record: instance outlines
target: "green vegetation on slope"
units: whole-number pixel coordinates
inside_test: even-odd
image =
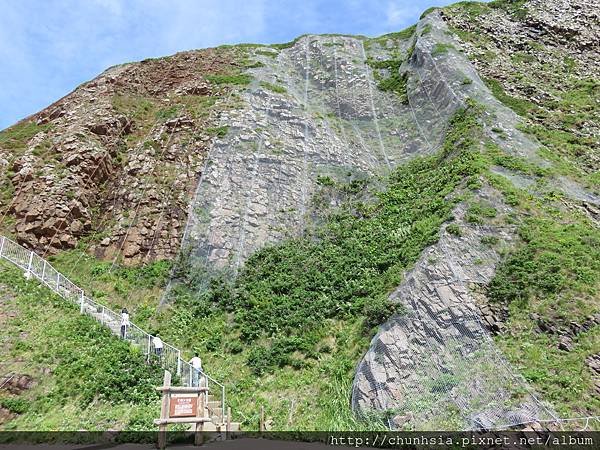
[[[283,86],[276,84],[271,83],[264,81],[263,80],[260,84],[262,88],[263,87],[271,91],[282,94],[287,92],[287,90]]]
[[[585,361],[589,356],[600,353],[600,326],[578,328],[589,316],[600,312],[600,230],[575,208],[566,209],[563,205],[577,203],[556,191],[555,177],[566,176],[579,182],[589,190],[598,192],[600,181],[598,174],[598,143],[592,133],[598,126],[600,86],[598,80],[589,77],[587,68],[580,71],[573,54],[547,40],[525,41],[519,51],[510,51],[486,37],[488,13],[507,12],[507,19],[515,22],[515,29],[528,24],[520,23],[528,14],[523,0],[499,0],[488,3],[461,2],[446,9],[452,31],[477,49],[470,52],[484,74],[502,74],[502,78],[486,78],[485,82],[497,99],[523,117],[522,129],[542,143],[539,154],[553,165],[543,169],[525,159],[507,155],[496,145],[487,145],[486,154],[492,164],[502,166],[514,173],[526,175],[532,184],[529,191],[517,187],[507,178],[487,173],[488,180],[505,195],[506,202],[516,208],[510,224],[517,225],[521,241],[515,250],[506,255],[489,287],[489,299],[509,307],[508,332],[498,335],[497,341],[510,360],[545,398],[565,417],[596,415],[600,409],[592,374]],[[454,15],[469,24],[468,28],[453,20]],[[569,346],[562,344],[568,331]]]
[[[581,332],[572,339],[572,350],[559,349],[560,335],[543,333],[538,329],[536,317],[559,329],[568,330],[572,323],[582,323],[592,314],[599,312],[600,304],[600,231],[582,218],[574,221],[541,213],[538,208],[536,217],[526,219],[519,229],[523,244],[503,261],[489,287],[490,300],[509,305],[508,333],[498,336],[497,340],[511,361],[522,370],[523,374],[547,400],[551,401],[559,412],[567,417],[595,414],[600,410],[600,401],[596,395],[592,373],[585,363],[587,357],[600,352],[600,327],[596,326]]]
[[[321,180],[322,190],[314,200],[317,207],[328,204],[331,197],[343,199],[343,207],[321,211],[318,224],[304,236],[265,248],[249,259],[235,282],[225,282],[223,277],[214,277],[206,290],[206,278],[201,271],[177,269],[182,282],[174,288],[174,305],[151,317],[168,266],[161,262],[142,269],[126,269],[99,262],[77,250],[55,257],[52,263],[113,307],[128,306],[135,321],[151,330],[160,330],[162,337],[184,349],[201,353],[205,369],[216,379],[226,382],[229,401],[236,420],[241,420],[247,430],[258,426],[259,406],[263,406],[275,429],[314,430],[364,430],[384,427],[375,417],[371,423],[359,422],[353,417],[349,404],[350,389],[356,363],[367,348],[375,327],[397,308],[387,301],[387,295],[400,281],[404,270],[412,265],[424,247],[436,241],[441,224],[450,218],[454,192],[473,183],[482,166],[478,145],[480,130],[476,117],[476,108],[471,107],[456,114],[442,153],[435,156],[417,159],[393,172],[387,180],[372,180],[385,188],[375,190],[368,180],[343,181]],[[146,421],[129,419],[131,427],[149,423],[150,415],[146,413]]]
[[[384,182],[385,189],[375,191],[366,180],[356,180],[348,184],[331,180],[322,183],[321,197],[345,198],[342,207],[322,212],[321,223],[301,237],[287,240],[259,251],[247,261],[238,278],[231,284],[222,277],[213,277],[207,288],[205,273],[199,268],[188,270],[189,261],[182,261],[177,268],[182,283],[174,289],[175,305],[156,319],[162,334],[182,347],[197,350],[204,356],[205,368],[218,379],[228,381],[230,402],[247,427],[257,427],[258,405],[264,405],[276,429],[361,429],[349,410],[350,386],[355,365],[366,348],[374,326],[384,321],[396,308],[388,302],[387,295],[401,280],[403,271],[411,266],[425,247],[436,241],[441,224],[449,219],[454,203],[453,192],[474,182],[482,167],[478,146],[479,127],[474,106],[455,115],[442,153],[435,156],[416,159],[393,172]]]
[[[12,150],[24,149],[28,141],[39,132],[45,131],[50,128],[50,124],[44,125],[39,125],[32,121],[28,121],[19,123],[5,130],[0,132],[0,147]]]
[[[3,393],[0,402],[20,416],[4,425],[4,429],[63,430],[125,428],[139,421],[138,417],[142,414],[146,429],[150,423],[149,418],[157,413],[159,398],[154,388],[162,381],[162,370],[145,365],[144,356],[124,342],[117,339],[108,330],[89,317],[80,315],[79,310],[34,281],[26,282],[21,271],[3,261],[0,265],[0,309],[14,311],[14,317],[8,318],[3,329],[4,342],[0,349],[4,372],[24,373],[33,376],[36,386],[17,397]]]
[[[488,3],[460,2],[446,9],[449,16],[457,15],[470,17],[472,21],[469,30],[450,27],[461,39],[473,45],[477,50],[470,56],[486,69],[488,65],[493,73],[502,73],[502,78],[485,78],[485,82],[496,98],[525,119],[521,130],[530,134],[542,144],[540,151],[541,156],[551,161],[557,173],[571,177],[597,192],[600,185],[599,146],[592,132],[597,129],[600,109],[600,81],[585,70],[578,70],[578,64],[566,50],[538,41],[525,41],[523,51],[514,51],[507,57],[505,48],[495,47],[484,31],[478,32],[479,22],[494,9],[506,11],[516,24],[527,16],[523,1],[500,0]],[[511,93],[506,92],[505,86],[511,86]]]
[[[377,88],[383,91],[390,91],[396,93],[400,98],[403,103],[408,103],[408,96],[406,91],[408,74],[405,72],[401,73],[400,68],[404,61],[403,59],[397,58],[396,59],[384,60],[374,60],[370,59],[366,62],[376,71],[373,72],[375,79],[378,81]]]
[[[519,232],[524,244],[508,258],[498,270],[490,286],[490,298],[495,301],[516,302],[523,308],[532,303],[547,307],[546,315],[567,324],[569,320],[581,321],[597,310],[599,305],[589,301],[583,301],[585,297],[596,295],[600,279],[600,233],[595,228],[583,223],[562,223],[546,218],[526,219]]]

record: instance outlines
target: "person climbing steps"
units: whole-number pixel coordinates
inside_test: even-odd
[[[154,348],[154,352],[158,359],[160,360],[162,355],[163,347],[163,343],[161,338],[160,338],[158,333],[155,333],[157,334],[153,337],[152,342]]]
[[[123,308],[121,314],[121,326],[120,330],[122,339],[126,339],[127,337],[127,332],[130,325],[129,316],[128,310],[125,308]]]
[[[189,363],[192,367],[193,375],[192,380],[193,378],[193,386],[195,387],[199,387],[200,374],[202,371],[202,364],[201,360],[198,355],[198,353],[195,353],[193,358],[189,361]]]

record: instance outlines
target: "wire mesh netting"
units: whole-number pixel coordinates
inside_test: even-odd
[[[396,317],[386,324],[385,328],[373,340],[368,358],[364,359],[358,368],[352,396],[354,409],[367,414],[373,410],[385,413],[391,428],[400,428],[404,423],[421,430],[452,429],[497,429],[517,424],[557,419],[550,406],[538,400],[526,381],[514,371],[498,349],[478,316],[474,315],[444,319],[437,315],[411,310],[408,314]]]

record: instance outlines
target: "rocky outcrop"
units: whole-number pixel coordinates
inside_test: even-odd
[[[598,90],[600,47],[597,40],[600,33],[599,0],[588,0],[573,2],[565,0],[529,0],[513,12],[508,1],[505,7],[487,8],[483,14],[469,13],[469,8],[452,7],[444,11],[443,17],[450,27],[463,37],[458,45],[467,54],[481,76],[498,82],[507,94],[534,104],[541,110],[529,118],[533,124],[538,124],[549,130],[573,134],[573,138],[561,147],[580,139],[587,147],[587,151],[564,152],[584,172],[593,173],[600,170],[600,143],[597,138],[600,133],[600,123],[597,116],[575,106],[568,106],[571,99],[569,89],[580,89],[591,82],[596,84],[590,92],[580,94],[590,96]],[[574,109],[578,109],[578,116],[565,119],[564,115],[575,114]]]
[[[236,69],[232,50],[203,50],[178,54],[172,57],[113,67],[49,107],[5,132],[7,136],[16,135],[20,140],[0,141],[0,160],[10,171],[10,188],[15,194],[2,206],[3,218],[12,216],[12,231],[20,243],[43,254],[73,248],[86,236],[91,244],[91,251],[102,258],[121,258],[127,263],[174,257],[179,248],[188,205],[207,151],[214,137],[211,131],[216,121],[226,89],[211,85],[204,77]],[[21,129],[38,131],[23,140]]]
[[[31,376],[24,374],[11,374],[4,379],[0,379],[1,390],[9,393],[15,395],[19,395],[28,390],[32,388],[35,384],[35,382]]]
[[[500,221],[482,226],[469,223],[465,220],[466,205],[459,205],[453,213],[459,232],[444,232],[438,243],[425,250],[413,269],[406,274],[402,283],[390,297],[392,301],[402,304],[406,311],[382,325],[357,369],[353,387],[352,402],[354,409],[366,414],[373,410],[394,414],[389,423],[391,428],[437,429],[441,423],[452,428],[495,428],[552,417],[552,410],[529,393],[514,401],[515,372],[493,343],[489,333],[503,330],[502,318],[507,312],[487,303],[484,289],[491,280],[500,257],[495,248],[482,244],[486,237],[493,237],[509,247],[516,239],[515,228]],[[525,157],[542,166],[549,164],[536,155],[536,145],[516,129],[519,120],[515,114],[498,102],[488,90],[464,55],[452,49],[432,57],[434,47],[456,48],[456,43],[446,30],[439,13],[431,13],[417,27],[418,37],[410,65],[429,72],[428,81],[437,75],[440,84],[430,91],[429,100],[434,107],[443,106],[444,92],[461,105],[467,97],[477,99],[495,119],[483,129],[490,139],[496,139],[490,129],[500,126],[509,138],[496,142],[509,154]],[[500,216],[511,215],[512,209],[504,203],[500,194],[485,185],[475,193],[476,201],[482,201],[494,207]],[[420,101],[419,92],[409,85],[408,94],[409,106]],[[527,383],[522,379],[517,382],[528,392]]]
[[[589,356],[586,360],[586,364],[592,373],[592,375],[594,382],[596,394],[600,395],[600,353],[598,353]]]

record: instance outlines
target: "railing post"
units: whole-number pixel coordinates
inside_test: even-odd
[[[151,343],[151,335],[148,335],[147,352],[147,363],[151,362],[150,361],[150,357]]]
[[[31,270],[34,253],[35,252],[31,251],[29,257],[28,265],[27,270],[25,274],[25,277],[28,281],[31,277]]]
[[[37,255],[30,250],[27,267],[21,257],[26,255],[27,249],[15,243],[6,237],[0,235],[0,257],[8,260],[21,269],[25,269],[25,276],[29,279],[33,275],[63,298],[75,302],[79,302],[81,315],[86,313],[85,305],[86,299],[84,290],[75,285],[56,270],[56,280],[52,280],[50,273],[48,280],[44,279],[49,269],[55,270],[44,258],[38,257],[42,264],[41,279],[39,273],[33,273],[33,258]],[[158,360],[161,366],[171,368],[172,357],[176,355],[177,359],[176,367],[177,373],[183,385],[187,382],[189,386],[193,385],[194,372],[190,366],[182,360],[181,350],[177,349],[167,343],[169,352],[165,351]],[[152,341],[153,336],[136,327],[137,332],[135,336],[135,346],[143,346],[143,334],[147,334],[147,362],[151,363]],[[101,306],[100,321],[103,325],[111,323],[110,319],[105,321],[107,307],[96,303],[91,299],[87,299],[95,306],[93,316],[98,317],[98,306]],[[221,386],[222,419],[225,415],[225,387],[216,381],[215,386]],[[204,393],[206,403],[208,400],[209,378],[202,372],[202,378],[207,389]],[[61,290],[61,277],[65,279],[65,287]],[[114,317],[114,312],[109,309],[110,313],[110,318]],[[184,368],[189,368],[186,376]],[[11,250],[16,254],[11,256]],[[75,297],[79,294],[79,300]]]
[[[43,267],[41,279],[44,284],[45,282],[45,277],[46,267],[47,263],[45,259],[43,261]]]
[[[221,386],[222,394],[222,418],[223,420],[224,419],[225,411],[225,386],[223,385]]]

